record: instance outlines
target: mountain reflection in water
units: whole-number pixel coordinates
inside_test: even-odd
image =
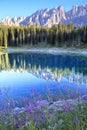
[[[74,87],[76,83],[77,83],[81,84],[85,90],[86,93],[87,77],[87,57],[82,56],[66,55],[59,55],[43,54],[29,53],[25,53],[21,52],[23,53],[7,53],[0,55],[0,86],[2,87],[6,87],[10,86],[12,88],[11,91],[11,95],[18,96],[24,96],[30,94],[30,93],[29,89],[33,87],[34,86],[37,91],[45,93],[46,89],[44,89],[48,86],[52,86],[49,88],[53,91],[54,90],[56,90],[56,86],[57,88],[60,82],[61,90],[65,83],[67,87],[68,86],[71,86],[71,89],[74,83]]]

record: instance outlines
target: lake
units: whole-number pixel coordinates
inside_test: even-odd
[[[77,94],[79,89],[81,95],[86,94],[87,92],[87,57],[85,56],[71,54],[65,53],[67,54],[47,54],[32,52],[15,52],[13,53],[5,53],[1,55],[0,56],[0,88],[4,91],[8,91],[10,97],[14,99],[18,99],[29,98],[31,99],[32,97],[39,98],[40,98],[41,95],[43,99],[48,98],[48,95],[52,96],[54,98],[61,98],[66,97],[66,98],[72,95],[73,96],[76,92]]]

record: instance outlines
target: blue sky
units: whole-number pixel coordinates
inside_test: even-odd
[[[64,6],[64,8],[66,11],[72,8],[72,6],[78,4],[76,5],[87,4],[87,0],[0,0],[0,19],[1,19],[7,16],[11,17],[18,16],[16,17],[21,16],[28,16],[30,15],[39,9],[50,8],[56,7],[62,5]]]

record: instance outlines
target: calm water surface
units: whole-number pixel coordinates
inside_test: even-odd
[[[86,94],[87,92],[87,57],[83,56],[69,55],[65,54],[67,55],[62,54],[60,55],[44,54],[30,53],[29,52],[25,53],[21,52],[23,53],[7,53],[0,55],[0,88],[7,89],[9,89],[9,95],[13,98],[19,99],[20,98],[31,97],[33,92],[34,92],[34,94],[37,98],[37,95],[43,95],[43,97],[45,97],[49,94],[56,96],[55,95],[59,96],[62,93],[64,96],[69,94],[73,94],[73,92],[77,92],[78,90],[78,86],[79,84],[79,88],[82,94]]]

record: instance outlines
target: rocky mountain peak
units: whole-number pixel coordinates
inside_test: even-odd
[[[67,24],[71,23],[71,22],[75,24],[75,26],[82,25],[87,25],[87,5],[83,5],[77,6],[79,5],[74,5],[70,11],[66,12],[65,11],[63,6],[61,6],[51,9],[48,8],[39,10],[34,13],[31,15],[27,17],[22,16],[18,17],[16,17],[16,16],[12,18],[8,17],[5,18],[0,21],[2,23],[5,25],[31,25],[31,23],[35,25],[47,26],[51,27],[52,25],[61,23],[61,22],[65,24]]]

